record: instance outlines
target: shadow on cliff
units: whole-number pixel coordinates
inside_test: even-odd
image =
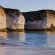
[[[39,10],[39,11],[27,12],[23,12],[24,18],[25,16],[25,30],[28,31],[42,31],[46,29],[47,25],[47,17],[46,10]]]

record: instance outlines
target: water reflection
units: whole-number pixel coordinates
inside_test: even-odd
[[[26,33],[26,41],[31,42],[31,46],[32,45],[40,47],[45,47],[47,43],[47,40],[48,36],[46,32],[28,32],[30,33]]]
[[[47,32],[48,36],[47,41],[47,46],[51,48],[55,48],[55,31],[53,31],[49,32],[51,31]]]
[[[11,39],[21,41],[25,41],[25,32],[0,32],[0,38],[5,39]]]
[[[0,32],[0,38],[3,38],[3,39],[12,39],[12,40],[18,40],[18,41],[24,42],[25,41],[26,44],[29,43],[29,45],[33,46],[34,45],[34,46],[38,46],[38,47],[46,47],[47,46],[47,47],[55,47],[55,32],[26,32],[26,33],[25,32]],[[27,43],[26,42],[27,42]]]
[[[7,39],[7,34],[8,36],[7,32],[0,32],[0,38],[5,39]]]
[[[10,39],[18,40],[21,41],[25,41],[25,32],[8,32],[7,38]]]
[[[26,36],[25,32],[18,32],[19,39],[18,37],[19,41],[26,41]]]

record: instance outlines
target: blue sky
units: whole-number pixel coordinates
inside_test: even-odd
[[[20,9],[18,10],[26,12],[29,11],[36,11],[42,9],[51,9],[55,10],[55,0],[0,0],[0,5],[4,6],[3,7],[9,8]]]

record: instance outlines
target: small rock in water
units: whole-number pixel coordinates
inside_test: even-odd
[[[7,45],[5,43],[1,43],[3,45]]]

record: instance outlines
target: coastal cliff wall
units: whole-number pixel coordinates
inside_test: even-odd
[[[46,10],[39,10],[41,11],[36,11],[23,13],[23,14],[25,18],[25,29],[46,29],[47,27],[47,17]]]
[[[47,13],[47,24],[48,28],[52,27],[51,28],[55,27],[55,11],[53,10],[48,10]]]
[[[37,11],[29,12],[24,12],[23,14],[25,18],[25,29],[47,29],[55,27],[55,11],[51,10],[41,10]]]
[[[20,12],[19,10],[15,9],[5,8],[0,6],[0,30],[6,29],[17,30],[31,29],[46,29],[55,27],[55,11],[51,10],[41,10],[37,11],[25,12]]]
[[[6,15],[7,20],[6,18],[6,24],[8,29],[24,29],[25,21],[24,17],[20,11],[19,10],[9,9],[5,9]]]
[[[25,21],[24,17],[20,11],[16,9],[13,9],[0,7],[0,28],[1,30],[6,29],[17,30],[15,29],[23,30],[24,29]]]
[[[6,27],[6,14],[3,8],[3,7],[0,6],[0,29],[5,29]]]

